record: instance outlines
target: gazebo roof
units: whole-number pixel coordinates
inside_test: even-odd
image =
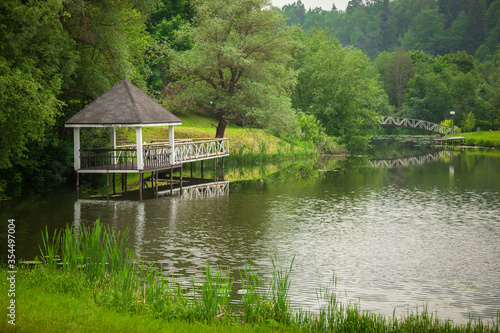
[[[65,124],[66,127],[107,127],[122,126],[127,127],[181,125],[181,120],[127,80],[123,79],[117,84],[72,117]]]

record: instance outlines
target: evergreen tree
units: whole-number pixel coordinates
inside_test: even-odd
[[[469,54],[474,55],[477,48],[483,43],[485,35],[484,32],[484,14],[482,6],[478,0],[471,0],[467,13],[467,20],[465,32],[464,43],[465,43],[464,48]]]
[[[306,12],[304,4],[300,1],[302,0],[298,0],[295,4],[294,2],[295,7],[294,12],[295,10],[295,14],[298,19],[300,24],[304,24],[305,20]]]
[[[346,8],[346,12],[349,14],[351,13],[357,8],[363,7],[363,0],[350,0]]]

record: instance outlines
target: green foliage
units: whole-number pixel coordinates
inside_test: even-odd
[[[330,30],[331,35],[337,37],[342,45],[351,45],[359,48],[373,60],[382,52],[391,52],[401,47],[409,51],[414,50],[423,50],[435,56],[464,51],[471,55],[476,55],[482,60],[489,58],[495,51],[495,47],[500,41],[500,29],[498,15],[498,1],[487,1],[483,3],[479,0],[468,1],[462,0],[421,0],[417,1],[407,0],[383,0],[369,1],[351,0],[344,11],[337,10],[334,5],[331,11],[312,7],[302,15],[298,3],[283,6],[281,11],[288,18],[287,24],[292,25],[299,24],[307,31],[317,28],[326,28]]]
[[[142,88],[146,87],[141,74],[141,70],[144,66],[144,51],[150,42],[150,37],[144,33],[147,15],[155,6],[156,0],[137,1],[105,0],[96,1],[80,0],[75,0],[66,3],[65,9],[68,15],[65,25],[65,29],[71,39],[76,41],[76,49],[79,61],[76,70],[65,80],[63,89],[65,102],[75,104],[75,109],[69,107],[67,117],[78,111],[87,103],[98,97],[121,79],[126,78]]]
[[[453,135],[460,134],[461,132],[461,128],[455,125],[454,125],[451,119],[446,119],[440,122],[440,124],[444,126],[451,127],[453,126]]]
[[[72,139],[63,128],[63,122],[121,79],[126,77],[143,87],[145,86],[142,76],[145,71],[143,57],[144,51],[151,39],[145,32],[144,20],[155,8],[158,0],[136,1],[96,1],[78,0],[66,1],[58,0],[36,1],[5,0],[0,5],[0,102],[3,106],[0,110],[0,163],[1,175],[16,175],[16,177],[6,177],[0,183],[10,185],[14,184],[11,179],[21,178],[21,184],[40,189],[45,189],[63,182],[71,162],[60,154],[71,155],[64,140]]]
[[[183,51],[191,49],[193,46],[192,38],[178,39],[175,36],[176,32],[191,22],[193,14],[191,7],[187,1],[183,0],[170,1],[162,0],[162,6],[150,16],[147,22],[147,29],[153,39],[150,44],[146,49],[144,74],[147,79],[147,85],[152,91],[158,95],[165,84],[173,78],[169,75],[170,61],[169,50]]]
[[[75,65],[76,56],[72,49],[74,42],[69,39],[60,20],[60,13],[63,8],[61,1],[25,1],[7,0],[0,3],[0,20],[2,28],[0,30],[0,102],[1,106],[0,115],[0,169],[9,168],[23,157],[28,142],[43,140],[47,130],[55,121],[61,110],[62,103],[57,99],[57,95],[60,91],[63,77],[72,71]]]
[[[414,66],[409,54],[403,50],[399,50],[392,53],[382,52],[377,58],[374,63],[374,65],[384,85],[384,89],[389,97],[389,102],[398,108],[402,107],[404,99],[408,89],[408,84],[414,74]]]
[[[300,69],[299,80],[292,97],[294,106],[316,117],[324,127],[328,135],[339,137],[349,150],[353,150],[367,146],[370,135],[370,131],[373,127],[375,112],[378,103],[377,96],[382,93],[376,81],[367,77],[368,59],[361,51],[351,48],[343,48],[338,41],[330,38],[326,30],[315,30],[304,41],[305,46],[304,50],[296,55],[298,68]]]
[[[421,50],[433,54],[437,54],[441,53],[441,49],[444,31],[444,24],[442,16],[440,16],[437,10],[424,10],[417,15],[412,21],[409,32],[405,34],[401,44],[403,48],[413,50]]]
[[[294,83],[296,74],[286,66],[290,60],[290,53],[293,43],[291,36],[294,30],[284,27],[282,15],[269,8],[267,0],[250,0],[228,1],[205,0],[193,2],[195,12],[194,27],[181,29],[177,36],[182,39],[189,35],[194,39],[194,47],[187,51],[174,53],[172,63],[172,74],[183,78],[170,86],[166,94],[166,102],[172,107],[183,108],[193,102],[199,110],[206,112],[218,120],[216,137],[223,137],[228,122],[266,126],[279,133],[285,132],[293,133],[297,131],[297,121],[288,101],[287,92]],[[279,119],[282,123],[282,128],[276,128]]]
[[[302,132],[303,138],[306,141],[312,142],[316,144],[320,144],[324,139],[326,135],[322,125],[318,119],[314,115],[302,114],[299,120],[299,124]]]
[[[476,129],[476,120],[474,116],[473,112],[470,112],[462,123],[462,131],[465,132],[470,132]]]

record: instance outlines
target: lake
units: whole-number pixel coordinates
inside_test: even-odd
[[[130,244],[145,261],[161,264],[165,276],[173,276],[180,281],[190,281],[192,276],[199,277],[207,261],[222,268],[229,266],[235,282],[234,293],[240,289],[239,272],[248,260],[269,280],[272,270],[271,257],[275,252],[281,266],[288,267],[294,257],[290,293],[292,305],[315,309],[319,306],[316,295],[320,288],[329,287],[333,276],[337,277],[337,290],[342,301],[359,304],[362,309],[389,315],[400,314],[426,306],[442,319],[450,318],[457,322],[466,321],[471,314],[487,320],[495,316],[500,304],[500,152],[491,150],[471,150],[437,151],[425,145],[402,140],[390,144],[376,144],[372,152],[373,160],[363,157],[308,159],[241,167],[226,166],[225,179],[229,184],[216,191],[192,191],[184,195],[151,197],[139,202],[137,193],[126,198],[114,198],[110,201],[87,198],[82,194],[78,200],[75,190],[28,196],[0,204],[1,220],[16,219],[16,251],[18,258],[32,259],[39,254],[40,232],[47,224],[49,231],[69,225],[92,225],[96,218],[118,230],[130,229]]]

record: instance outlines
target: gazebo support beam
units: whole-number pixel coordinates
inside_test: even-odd
[[[170,153],[170,163],[171,165],[175,165],[175,156],[174,137],[174,127],[175,126],[171,125],[169,127],[169,137]]]
[[[137,162],[138,170],[142,170],[144,167],[143,148],[142,129],[142,127],[136,127],[136,140],[137,146],[136,144],[137,154]]]
[[[116,150],[116,137],[117,139],[116,132],[116,127],[114,126],[112,127],[111,128],[111,146],[113,150]],[[116,151],[114,151],[112,156],[113,156],[112,160],[112,164],[117,164]]]
[[[76,171],[80,169],[80,128],[78,127],[74,127],[74,170],[76,170]]]

